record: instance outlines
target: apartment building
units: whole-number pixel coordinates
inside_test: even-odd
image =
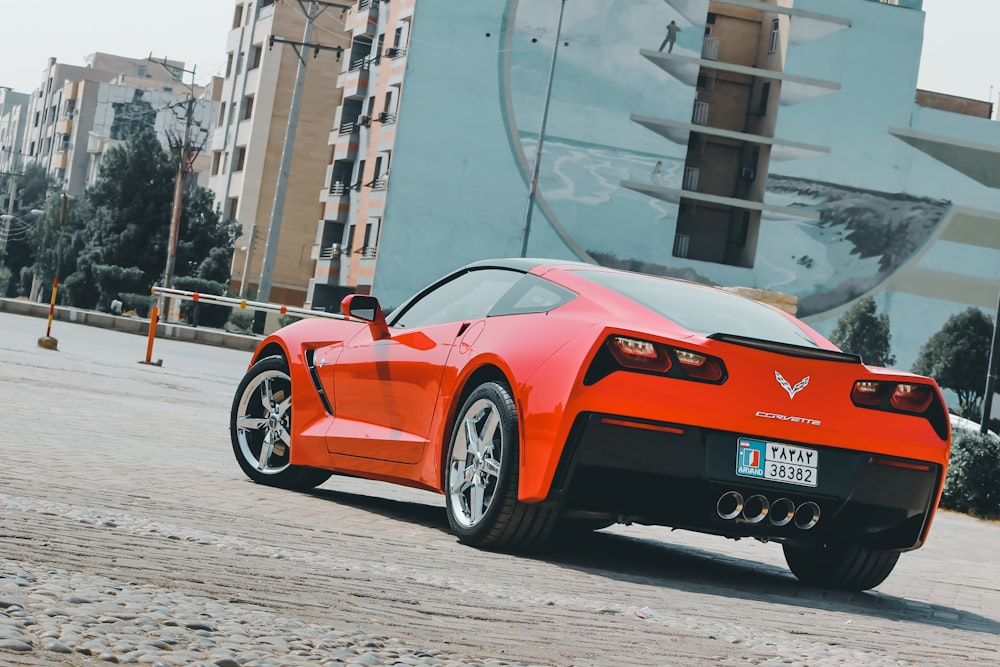
[[[358,0],[345,27],[349,38],[349,49],[336,83],[343,96],[329,136],[333,159],[328,166],[320,198],[324,205],[323,216],[317,226],[311,256],[316,262],[316,272],[310,282],[307,305],[319,309],[337,309],[344,295],[351,292],[370,293],[374,274],[401,97],[414,0]]]
[[[27,94],[17,92],[8,87],[0,87],[0,185],[0,212],[6,213],[12,207],[13,193],[16,175],[20,173],[23,162],[23,135],[28,99]]]
[[[332,151],[327,141],[341,97],[336,81],[346,54],[345,21],[351,21],[351,11],[310,2],[238,1],[234,3],[233,19],[227,38],[227,68],[215,130],[211,140],[211,177],[208,186],[215,192],[217,208],[243,225],[243,235],[237,240],[232,265],[231,291],[246,296],[254,296],[260,286],[269,237],[276,243],[268,300],[293,305],[305,304],[314,269],[312,242],[318,219],[323,218],[323,206],[317,198]],[[272,235],[271,223],[299,63],[306,63],[295,126],[295,141],[289,161],[282,214]],[[311,40],[303,47],[308,17],[312,17]]]
[[[216,115],[219,84],[200,86],[185,83],[184,62],[137,59],[96,52],[88,57],[86,66],[66,65],[50,59],[44,72],[41,85],[29,97],[23,137],[24,161],[42,164],[69,194],[79,194],[96,176],[102,156],[110,148],[121,143],[135,126],[144,125],[155,129],[165,150],[188,135],[195,145],[206,143],[209,129]],[[187,129],[186,104],[193,95],[192,125]],[[207,170],[208,158],[195,164],[195,173]]]
[[[990,103],[916,90],[924,21],[921,0],[766,0],[520,0],[362,2],[350,19],[351,53],[338,82],[345,94],[329,139],[333,149],[323,186],[324,212],[311,250],[316,266],[308,302],[315,308],[334,308],[345,291],[370,291],[390,308],[443,273],[473,260],[520,254],[573,259],[719,285],[781,292],[797,299],[798,313],[824,334],[856,299],[869,294],[891,319],[893,351],[901,368],[909,368],[923,343],[952,315],[972,305],[993,312],[1000,275],[1000,198],[994,176],[1000,136]],[[398,33],[405,52],[386,57]]]

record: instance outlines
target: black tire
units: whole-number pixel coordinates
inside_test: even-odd
[[[824,587],[856,591],[868,590],[882,583],[892,571],[900,555],[898,551],[875,551],[852,545],[844,545],[816,548],[795,546],[786,544],[783,548],[786,561],[790,570],[802,582]]]
[[[308,490],[321,484],[331,476],[332,472],[310,467],[290,465],[291,382],[286,361],[280,357],[274,356],[261,359],[250,368],[239,383],[231,409],[230,429],[233,452],[241,468],[250,479],[258,483],[293,490]],[[262,451],[268,445],[268,438],[273,445],[271,453],[261,458]]]
[[[446,507],[449,523],[462,543],[482,548],[517,550],[527,550],[541,545],[549,537],[558,513],[549,508],[518,501],[519,435],[517,410],[509,389],[501,383],[485,382],[472,392],[459,410],[452,432],[445,472]]]

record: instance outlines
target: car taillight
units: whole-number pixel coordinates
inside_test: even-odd
[[[890,399],[890,404],[897,410],[919,414],[927,410],[933,399],[933,393],[927,385],[904,383],[899,383],[895,388]]]
[[[715,382],[723,378],[723,371],[721,363],[718,359],[684,350],[675,349],[674,351],[678,361],[683,367],[686,374],[692,378],[706,381]]]
[[[858,405],[868,407],[877,407],[882,404],[891,387],[890,384],[871,381],[859,381],[854,384],[851,395],[853,402]]]
[[[608,338],[606,347],[619,367],[627,369],[665,375],[670,377],[714,383],[721,383],[725,378],[725,369],[721,360],[714,357],[645,340],[615,335]],[[613,369],[606,369],[601,375],[607,374]],[[591,373],[589,382],[595,381]]]
[[[616,361],[624,367],[659,373],[666,373],[671,367],[672,363],[664,348],[648,341],[620,336],[614,336],[609,339],[609,347]]]
[[[852,389],[851,396],[853,402],[860,407],[881,408],[887,408],[891,410],[916,414],[922,414],[929,408],[934,399],[934,392],[929,385],[913,383],[903,383],[868,381],[856,381]]]

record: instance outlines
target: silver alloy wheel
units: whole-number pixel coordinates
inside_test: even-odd
[[[262,474],[273,475],[280,473],[289,467],[291,387],[290,377],[285,371],[267,370],[254,377],[246,387],[239,401],[236,422],[236,432],[240,453],[249,464]]]
[[[460,427],[456,429],[451,456],[448,465],[448,499],[455,521],[464,528],[472,528],[480,523],[493,502],[499,481],[504,447],[503,429],[501,425],[501,418],[497,405],[487,398],[481,398],[470,406],[459,421]]]

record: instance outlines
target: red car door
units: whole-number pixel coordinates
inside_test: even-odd
[[[449,355],[463,326],[460,321],[409,330],[393,330],[391,338],[374,341],[367,328],[347,342],[336,363],[333,373],[333,405],[335,417],[327,436],[328,450],[332,453],[403,463],[416,463],[423,453],[438,397],[441,380]]]

